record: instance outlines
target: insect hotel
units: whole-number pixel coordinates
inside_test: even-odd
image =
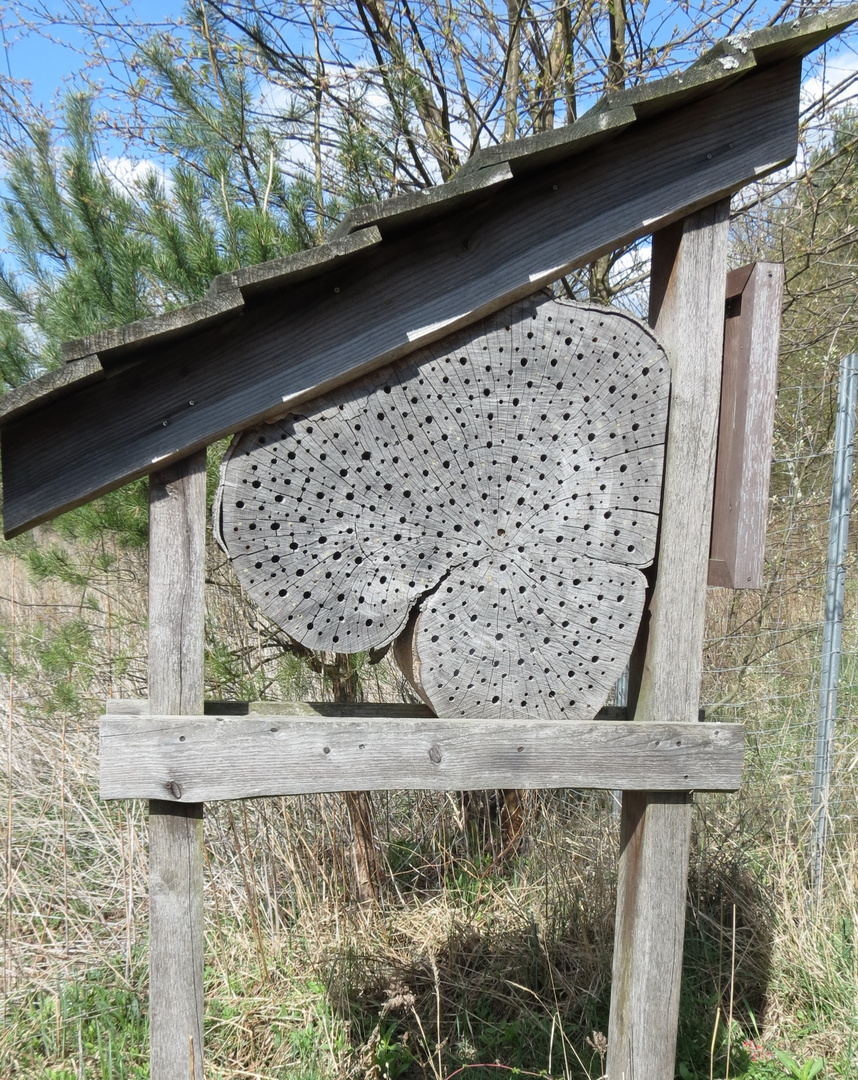
[[[782,279],[781,267],[761,263],[726,275],[730,195],[793,159],[797,146],[801,58],[858,17],[856,5],[722,42],[682,73],[608,96],[573,125],[481,151],[446,185],[352,211],[329,243],[295,256],[219,276],[205,301],[69,344],[63,367],[6,394],[1,403],[4,532],[15,535],[144,474],[150,482],[149,699],[101,719],[100,782],[104,799],[149,799],[151,1080],[203,1080],[203,809],[206,801],[313,792],[392,789],[601,788],[622,790],[621,844],[608,1058],[610,1080],[668,1080],[673,1076],[693,790],[735,790],[740,782],[744,732],[738,725],[698,722],[706,587],[760,586]],[[212,524],[251,599],[305,647],[349,652],[393,646],[398,663],[427,708],[414,715],[208,715],[203,701],[205,447],[232,434]],[[652,234],[649,326],[620,310],[553,297],[546,287],[599,255]],[[605,710],[613,685],[629,667],[629,706]]]

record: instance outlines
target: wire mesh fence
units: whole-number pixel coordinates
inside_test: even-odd
[[[808,843],[813,803],[814,774],[825,617],[826,560],[834,458],[834,423],[838,385],[838,380],[782,387],[779,392],[768,530],[766,583],[761,591],[737,592],[710,590],[703,698],[709,714],[746,723],[749,734],[745,781],[749,794],[770,800],[779,792],[788,802]],[[845,586],[838,705],[832,735],[832,782],[827,814],[834,834],[854,830],[856,767],[856,679],[858,675],[858,627],[856,623],[855,536],[844,553]]]

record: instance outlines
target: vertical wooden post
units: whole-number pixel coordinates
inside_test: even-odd
[[[650,321],[672,360],[672,383],[660,532],[655,578],[629,682],[635,720],[696,721],[698,717],[716,442],[720,393],[729,200],[703,209],[653,236]],[[691,796],[654,792],[627,792],[623,795],[620,857],[607,1073],[610,1080],[670,1080],[674,1076],[691,822]]]
[[[203,893],[202,804],[183,804],[180,790],[173,788],[166,799],[150,801],[149,832],[150,921],[150,1080],[203,1080]],[[201,714],[203,710],[204,601],[206,460],[204,449],[150,477],[149,622],[149,700],[152,714]]]

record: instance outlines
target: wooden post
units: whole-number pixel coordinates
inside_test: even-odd
[[[164,799],[150,801],[149,832],[150,922],[150,1080],[203,1080],[203,894],[202,803],[184,803],[175,783]],[[159,473],[150,474],[149,625],[149,697],[152,714],[203,713],[204,594],[206,456],[202,449]]]
[[[729,202],[724,199],[653,235],[650,321],[672,360],[672,383],[661,522],[655,579],[631,674],[630,693],[635,719],[694,723],[698,716],[715,456],[720,393]],[[691,797],[680,793],[624,792],[622,810],[621,843],[607,1071],[610,1080],[669,1080],[674,1076],[691,820]]]

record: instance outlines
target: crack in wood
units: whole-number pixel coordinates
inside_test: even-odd
[[[300,411],[238,435],[222,474],[220,496],[222,535],[243,586],[255,602],[296,640],[309,648],[352,653],[396,643],[396,659],[420,694],[439,716],[592,718],[628,660],[642,610],[645,586],[642,570],[654,557],[669,387],[668,359],[649,329],[622,311],[539,296],[525,300],[307,405]]]

